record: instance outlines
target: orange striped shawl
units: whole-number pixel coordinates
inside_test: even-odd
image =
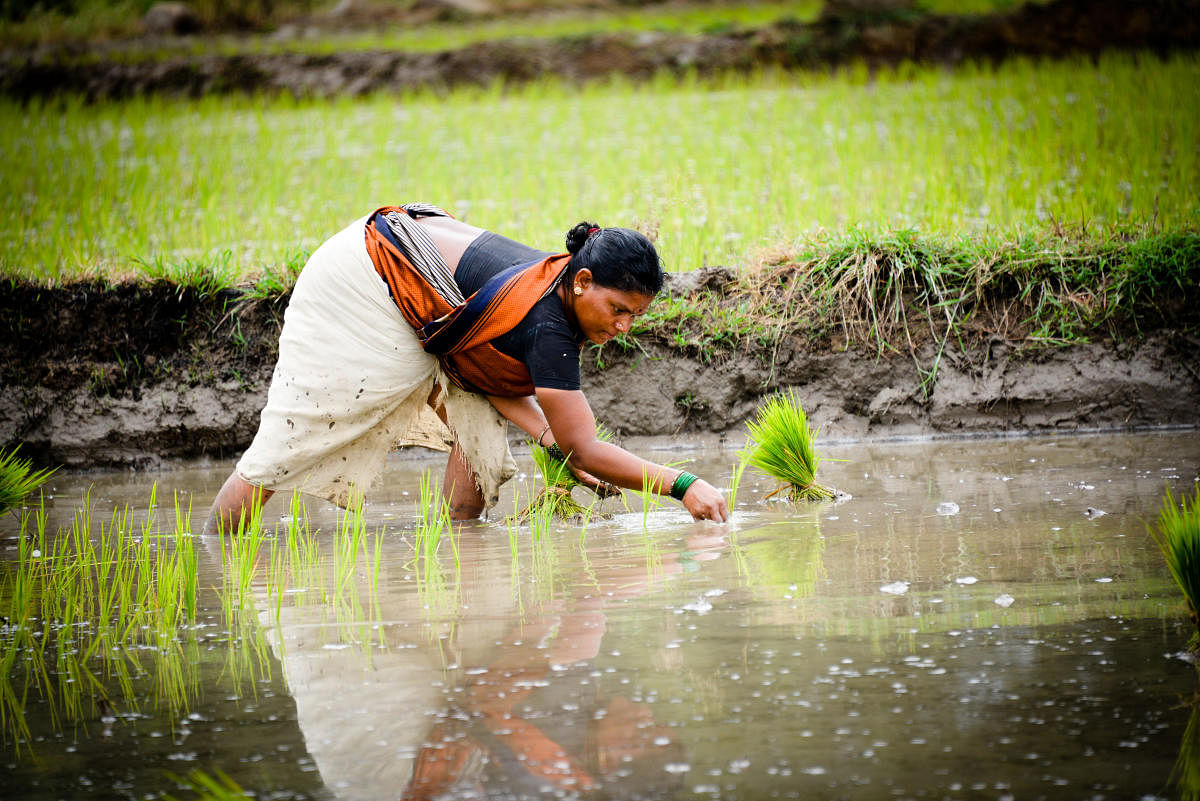
[[[570,259],[570,254],[554,255],[519,270],[506,271],[499,282],[491,281],[456,308],[441,297],[397,245],[375,226],[376,218],[385,213],[404,209],[392,206],[379,209],[368,218],[365,234],[367,251],[378,273],[388,285],[391,297],[409,324],[413,326],[426,349],[438,356],[443,370],[456,385],[468,391],[510,397],[532,395],[534,390],[528,370],[522,362],[499,351],[489,342],[517,325],[552,287]]]

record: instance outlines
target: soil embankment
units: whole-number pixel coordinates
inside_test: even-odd
[[[783,336],[772,353],[715,350],[708,363],[648,336],[633,350],[584,350],[584,386],[598,418],[625,435],[738,431],[763,396],[785,385],[797,388],[822,436],[837,438],[937,434],[1071,431],[1200,424],[1200,340],[1163,328],[1123,342],[1102,339],[1066,348],[1038,347],[998,338],[966,351],[946,347],[932,391],[925,393],[916,360],[928,365],[930,354],[878,356],[872,351],[832,349],[797,336]],[[169,285],[107,287],[86,283],[52,289],[2,282],[0,290],[0,446],[22,443],[22,453],[45,465],[153,467],[169,459],[236,456],[252,439],[271,375],[286,299],[243,301],[235,291],[205,296]]]
[[[1009,12],[983,16],[904,16],[878,21],[825,17],[813,23],[782,22],[759,30],[691,36],[660,33],[585,36],[556,40],[486,42],[437,53],[366,51],[315,55],[296,52],[228,55],[139,57],[71,48],[8,53],[0,56],[0,94],[25,100],[62,94],[81,95],[93,101],[156,94],[192,97],[231,92],[267,92],[322,97],[469,84],[530,81],[549,76],[584,81],[617,74],[643,79],[662,71],[694,71],[701,75],[766,67],[816,68],[860,61],[874,67],[909,61],[954,65],[969,59],[994,61],[1015,56],[1060,57],[1119,49],[1163,52],[1200,47],[1200,0],[1056,0],[1047,4],[1028,4]]]

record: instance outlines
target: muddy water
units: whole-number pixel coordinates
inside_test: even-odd
[[[5,744],[5,797],[143,798],[164,790],[184,795],[166,774],[221,770],[261,798],[643,798],[1172,798],[1168,781],[1190,713],[1179,701],[1197,689],[1196,669],[1177,658],[1190,633],[1180,597],[1146,531],[1166,486],[1192,491],[1200,471],[1200,435],[1187,431],[1133,435],[830,445],[821,476],[854,497],[842,502],[794,508],[761,504],[773,485],[747,472],[731,525],[694,524],[670,501],[643,511],[635,496],[607,503],[587,528],[562,525],[535,541],[527,527],[513,534],[502,520],[462,527],[455,552],[443,541],[434,562],[415,559],[414,504],[418,474],[438,461],[397,457],[367,510],[369,530],[381,532],[378,583],[366,558],[343,593],[326,592],[329,567],[290,576],[283,596],[272,595],[264,569],[256,579],[235,647],[214,593],[206,592],[202,627],[173,671],[184,677],[186,702],[163,700],[151,655],[126,691],[109,682],[115,706],[55,724],[35,697],[26,705],[32,743]],[[150,484],[203,508],[229,468],[222,465],[153,474],[74,474],[55,479],[50,514],[64,520],[89,488],[96,508],[146,505]],[[661,451],[657,457],[693,460],[693,472],[727,483],[734,451]],[[332,551],[336,511],[313,502],[307,509],[323,550]],[[223,564],[211,547],[201,563],[203,587],[221,585]],[[290,517],[284,498],[268,505],[268,523]]]

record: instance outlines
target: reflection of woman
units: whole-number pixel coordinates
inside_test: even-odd
[[[412,778],[401,797],[407,801],[421,801],[443,797],[510,798],[568,797],[599,791],[605,797],[624,799],[674,797],[677,782],[666,766],[683,761],[683,751],[672,728],[655,723],[650,706],[634,703],[623,695],[603,696],[597,689],[591,663],[604,633],[604,614],[594,611],[551,616],[522,625],[518,642],[539,642],[539,648],[508,644],[486,670],[474,677],[462,697],[463,707],[434,728],[416,757]]]
[[[594,417],[580,389],[579,349],[585,341],[601,344],[629,330],[634,319],[647,311],[664,278],[654,245],[635,231],[580,223],[567,234],[567,254],[549,254],[450,218],[443,210],[424,204],[382,208],[331,238],[313,254],[296,283],[280,339],[278,360],[256,438],[214,500],[213,518],[231,526],[280,489],[299,488],[345,506],[381,472],[385,453],[399,443],[429,443],[438,437],[426,403],[451,430],[454,442],[443,483],[455,517],[477,517],[513,471],[502,415],[545,446],[557,446],[586,483],[650,489],[680,499],[695,519],[727,520],[726,502],[714,487],[690,474],[645,461],[613,444],[597,440]]]

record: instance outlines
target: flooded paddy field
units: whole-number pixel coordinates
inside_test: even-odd
[[[3,795],[22,799],[193,797],[182,778],[194,770],[226,775],[260,799],[543,798],[879,799],[884,798],[1173,798],[1171,774],[1185,742],[1198,672],[1180,656],[1192,631],[1181,596],[1148,532],[1166,490],[1193,492],[1200,473],[1200,435],[1190,430],[1120,435],[829,444],[820,477],[853,497],[799,508],[761,502],[774,484],[748,470],[741,480],[732,524],[693,523],[677,503],[611,499],[584,525],[513,526],[504,519],[533,489],[530,477],[489,521],[466,525],[432,543],[416,507],[422,471],[441,471],[442,459],[396,456],[358,523],[311,499],[301,508],[278,496],[265,507],[266,537],[253,555],[196,535],[197,610],[173,638],[119,647],[108,641],[75,659],[45,647],[49,692],[28,679],[28,652],[7,663]],[[79,473],[54,476],[46,505],[47,527],[70,526],[85,493],[105,526],[120,506],[140,525],[157,482],[156,531],[176,529],[175,500],[192,505],[195,530],[229,467],[224,464],[154,473]],[[735,450],[656,451],[655,459],[680,459],[718,486],[729,486]],[[16,517],[0,518],[0,546],[9,574],[18,555]]]

